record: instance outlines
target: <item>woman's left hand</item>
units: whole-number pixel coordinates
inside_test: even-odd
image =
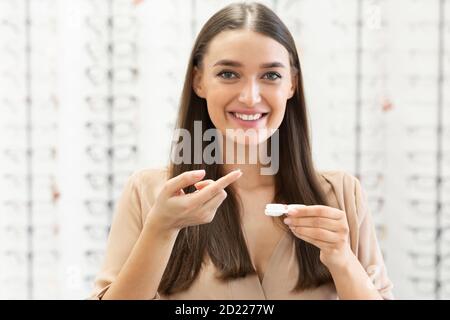
[[[295,236],[314,245],[320,249],[320,259],[322,263],[330,269],[345,267],[347,263],[354,256],[349,244],[349,228],[346,217],[346,212],[332,207],[317,205],[310,206],[294,206],[290,208],[284,222],[288,225]]]

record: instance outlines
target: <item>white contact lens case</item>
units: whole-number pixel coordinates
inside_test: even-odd
[[[290,209],[297,206],[298,207],[303,207],[306,205],[298,204],[291,204],[286,206],[285,204],[266,204],[265,211],[265,215],[272,216],[282,216],[283,214],[287,214],[289,209]]]
[[[288,211],[288,209],[286,205],[282,204],[266,204],[265,211],[265,215],[272,216],[280,216],[287,213]]]

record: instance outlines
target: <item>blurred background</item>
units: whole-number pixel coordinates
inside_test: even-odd
[[[82,299],[88,297],[101,262],[115,203],[128,176],[140,168],[164,166],[167,162],[178,101],[191,47],[200,27],[215,12],[232,1],[206,0],[78,0],[0,0],[0,299]],[[262,1],[280,15],[295,37],[303,71],[308,110],[311,119],[314,159],[319,170],[346,170],[357,176],[365,189],[396,297],[403,299],[450,299],[450,84],[450,0],[272,0]]]

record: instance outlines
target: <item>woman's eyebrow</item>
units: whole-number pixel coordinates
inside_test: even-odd
[[[280,62],[271,62],[269,63],[262,64],[261,63],[260,68],[285,68],[285,66]]]
[[[224,59],[216,62],[213,66],[222,66],[237,67],[241,67],[243,66],[240,62],[232,60]],[[285,68],[285,66],[280,62],[271,62],[269,63],[264,63],[260,65],[260,68]]]

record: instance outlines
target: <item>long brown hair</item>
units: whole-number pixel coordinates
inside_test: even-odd
[[[203,131],[214,127],[209,117],[205,100],[197,96],[193,89],[193,67],[201,67],[203,57],[211,40],[222,31],[229,30],[249,29],[272,38],[284,46],[290,54],[291,68],[297,75],[296,92],[287,102],[284,118],[279,128],[280,150],[279,159],[279,169],[275,176],[275,193],[274,202],[287,203],[299,203],[309,205],[326,205],[326,197],[320,186],[312,160],[309,132],[300,64],[294,40],[287,28],[275,13],[264,5],[256,3],[235,3],[225,7],[212,16],[201,29],[193,48],[186,73],[179,109],[177,128],[187,129],[193,138],[194,134],[194,121],[201,121]],[[226,187],[227,197],[218,209],[212,223],[183,228],[179,233],[159,287],[160,293],[169,294],[185,290],[189,287],[198,275],[205,257],[209,256],[218,271],[218,278],[223,280],[239,278],[255,273],[241,227],[239,197],[231,187]],[[314,288],[331,281],[331,276],[328,270],[320,261],[318,248],[290,234],[295,240],[295,247],[299,270],[299,276],[293,290],[302,290]],[[206,169],[206,178],[215,180],[222,177],[222,164],[197,164],[191,159],[190,163],[175,164],[172,162],[169,167],[169,179],[186,171],[200,169]],[[184,191],[192,193],[196,189],[191,186]],[[191,146],[191,157],[194,157],[194,147]]]

